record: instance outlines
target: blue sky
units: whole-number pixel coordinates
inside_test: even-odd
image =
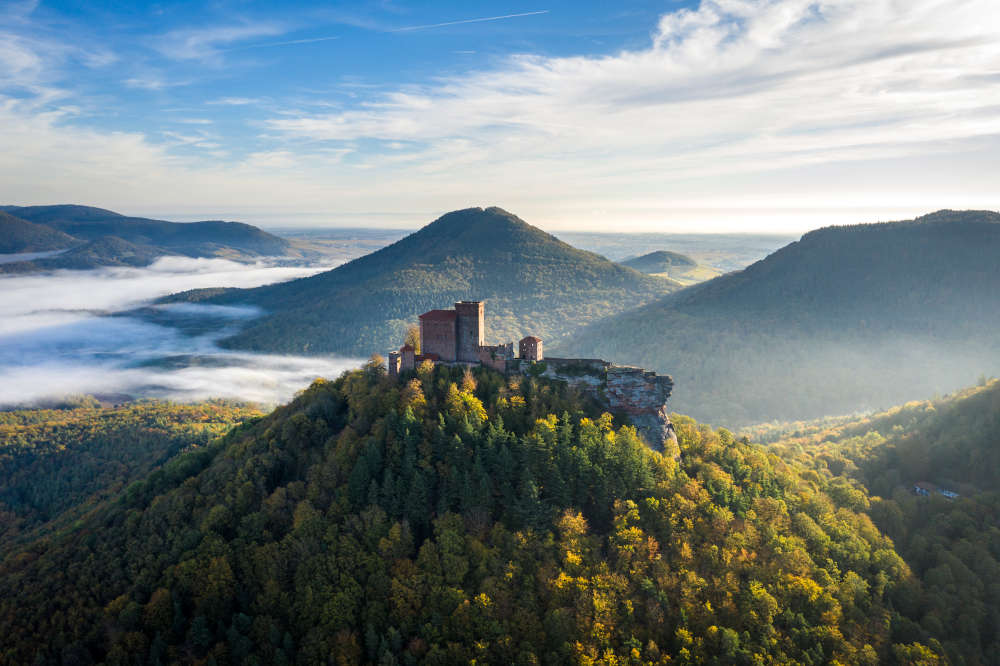
[[[993,0],[707,0],[700,2],[372,3],[26,1],[0,3],[0,203],[77,202],[180,219],[223,217],[268,225],[417,225],[448,209],[499,204],[546,228],[783,231],[911,215],[943,207],[1000,208],[996,182],[1000,124],[1000,11]]]
[[[207,144],[221,144],[230,159],[284,144],[268,140],[260,120],[290,110],[351,109],[370,101],[380,93],[478,69],[487,69],[512,53],[529,53],[552,57],[612,53],[628,47],[644,47],[663,7],[662,3],[636,2],[598,8],[578,6],[571,2],[519,5],[483,2],[373,3],[293,3],[282,2],[136,3],[87,1],[26,3],[24,9],[33,8],[22,26],[23,34],[78,44],[84,51],[66,59],[56,83],[68,86],[86,106],[75,121],[110,131],[130,131],[154,134],[213,137],[176,146],[175,153],[199,155]]]

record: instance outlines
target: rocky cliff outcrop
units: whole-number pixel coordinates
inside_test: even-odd
[[[595,398],[613,412],[620,412],[626,414],[646,442],[652,447],[676,459],[680,456],[676,435],[669,418],[667,404],[673,388],[673,381],[671,377],[628,366],[617,366],[599,359],[573,359],[547,358],[537,363],[520,363],[520,371],[526,375],[534,375],[567,382],[582,392]]]

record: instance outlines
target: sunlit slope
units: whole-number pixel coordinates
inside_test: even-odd
[[[399,346],[404,329],[423,311],[451,306],[457,300],[486,299],[488,341],[511,341],[532,333],[547,338],[568,332],[591,320],[645,303],[676,288],[676,282],[649,276],[611,262],[595,254],[578,250],[499,208],[473,208],[450,213],[396,243],[325,273],[287,283],[241,291],[184,293],[174,298],[255,305],[271,313],[225,343],[232,347],[298,353],[331,352],[365,356]]]
[[[0,564],[0,663],[486,663],[912,663],[931,646],[895,645],[889,629],[898,619],[887,599],[909,576],[908,569],[863,513],[815,487],[814,474],[783,463],[759,447],[677,416],[681,463],[646,448],[629,427],[620,427],[562,384],[442,367],[388,382],[381,367],[369,366],[332,382],[317,382],[291,404],[205,448],[177,457],[64,532],[12,554]]]
[[[939,400],[915,402],[864,418],[831,420],[754,429],[760,435],[779,437],[770,448],[782,458],[815,469],[832,495],[857,499],[868,493],[874,495],[869,512],[880,528],[890,535],[917,577],[902,584],[893,595],[894,606],[911,619],[899,618],[892,629],[897,642],[940,640],[953,663],[1000,664],[1000,522],[1000,395],[1000,379]],[[930,493],[919,497],[913,488],[918,483]],[[939,491],[958,494],[950,498]]]
[[[551,349],[551,353],[612,358],[672,374],[676,382],[675,407],[714,422],[734,425],[773,419],[800,419],[888,406],[972,383],[981,374],[999,371],[1000,280],[1000,215],[990,211],[941,211],[913,221],[826,228],[814,231],[744,270],[688,288],[647,305],[598,322]]]

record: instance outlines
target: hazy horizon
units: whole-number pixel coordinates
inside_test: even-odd
[[[609,233],[640,234],[752,236],[796,237],[822,227],[909,220],[944,209],[961,210],[953,206],[943,205],[930,208],[901,207],[878,209],[793,209],[776,212],[768,209],[723,214],[720,210],[709,209],[695,212],[680,212],[660,220],[643,222],[638,218],[608,220],[599,224],[582,224],[557,214],[543,219],[529,219],[517,211],[498,203],[470,203],[452,208],[419,213],[360,212],[356,213],[302,212],[287,214],[246,211],[221,211],[217,208],[207,208],[202,212],[179,209],[152,209],[141,206],[117,208],[98,202],[64,201],[42,201],[23,203],[3,201],[0,206],[27,206],[80,205],[111,210],[126,216],[180,222],[223,220],[250,224],[279,235],[318,230],[360,230],[413,232],[447,213],[467,208],[497,206],[517,215],[532,225],[554,234],[565,233],[596,234]],[[1000,210],[999,206],[985,210]]]

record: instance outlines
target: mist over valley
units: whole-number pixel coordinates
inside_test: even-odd
[[[121,267],[90,270],[60,270],[45,274],[0,277],[0,405],[6,408],[42,403],[56,403],[67,396],[89,394],[108,396],[112,402],[144,397],[155,397],[183,401],[225,398],[275,405],[286,400],[317,376],[335,376],[361,362],[350,358],[277,356],[234,353],[220,349],[215,342],[261,314],[252,308],[189,305],[157,306],[143,315],[142,308],[157,298],[180,289],[200,287],[252,287],[314,274],[325,267],[294,267],[239,263],[227,260],[164,257],[147,267]]]

